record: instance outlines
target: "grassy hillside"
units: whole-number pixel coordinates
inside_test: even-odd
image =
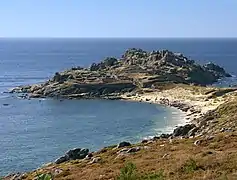
[[[193,138],[159,139],[138,144],[132,145],[132,147],[140,147],[140,151],[132,153],[118,153],[122,148],[116,148],[113,146],[105,148],[98,152],[93,153],[93,157],[97,157],[97,161],[92,163],[91,159],[85,160],[76,160],[60,164],[59,165],[51,164],[35,171],[24,175],[23,179],[34,179],[39,174],[49,173],[53,175],[54,179],[63,180],[70,180],[74,179],[83,180],[92,180],[101,179],[105,180],[114,179],[126,180],[126,176],[132,175],[128,179],[157,179],[178,180],[182,179],[193,180],[203,179],[208,180],[232,180],[237,179],[237,134],[236,130],[237,116],[237,100],[235,97],[233,100],[220,106],[214,111],[203,118],[215,119],[215,125],[211,127],[216,129],[216,133]],[[232,129],[224,131],[223,128]]]

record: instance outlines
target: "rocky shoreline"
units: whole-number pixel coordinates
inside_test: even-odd
[[[133,145],[128,142],[120,142],[117,146],[113,146],[113,150],[116,151],[116,158],[125,157],[137,152],[150,148],[149,144],[161,140],[171,142],[175,139],[187,139],[200,137],[201,139],[210,140],[216,133],[230,131],[234,130],[228,127],[224,129],[213,128],[217,125],[213,117],[216,109],[227,102],[229,102],[236,98],[237,88],[218,88],[207,86],[221,78],[230,76],[224,69],[212,63],[207,64],[203,66],[198,64],[179,53],[174,53],[167,50],[148,52],[138,49],[128,49],[120,59],[112,58],[107,58],[103,61],[99,63],[94,63],[88,68],[77,67],[60,73],[57,72],[53,78],[43,84],[24,86],[15,88],[10,91],[12,93],[20,93],[19,97],[26,98],[43,98],[41,97],[78,99],[101,98],[114,100],[117,99],[161,104],[176,108],[186,113],[186,117],[183,122],[189,121],[189,124],[175,128],[172,134],[162,134],[159,136],[144,140],[140,143]],[[107,151],[107,147],[97,152],[90,153],[88,149],[77,148],[68,151],[53,163],[41,169],[51,168],[50,172],[57,175],[55,168],[57,164],[66,163],[71,161],[80,160],[85,161],[89,164],[93,164],[102,161],[100,154]],[[16,174],[5,177],[5,179],[22,179],[26,174]],[[200,138],[193,143],[196,145],[200,144]]]
[[[128,93],[121,96],[125,100],[141,102],[145,102],[157,104],[162,104],[166,106],[173,107],[184,112],[186,117],[183,120],[184,124],[190,124],[195,126],[195,133],[192,129],[191,133],[187,133],[188,137],[193,136],[201,136],[206,134],[210,134],[214,133],[207,127],[212,125],[212,121],[206,122],[206,118],[211,114],[219,107],[227,102],[231,102],[236,98],[237,88],[220,88],[214,87],[208,86],[210,87],[193,86],[181,84],[174,84],[164,89],[159,91],[155,90],[145,90],[144,89],[145,93],[138,94],[134,94]]]

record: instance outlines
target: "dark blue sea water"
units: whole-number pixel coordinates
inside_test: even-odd
[[[94,100],[66,100],[62,102],[50,99],[34,100],[27,100],[19,99],[13,95],[5,93],[8,89],[16,86],[35,83],[39,83],[49,78],[57,71],[64,70],[73,66],[87,66],[93,62],[97,62],[108,56],[120,57],[125,50],[132,47],[141,48],[148,50],[168,49],[177,52],[181,52],[185,55],[201,63],[212,61],[222,66],[233,75],[237,75],[237,39],[0,39],[0,142],[1,146],[0,153],[0,175],[15,171],[27,171],[38,167],[42,164],[53,160],[57,157],[61,155],[67,150],[74,147],[84,147],[92,150],[96,150],[110,144],[115,144],[122,140],[128,140],[134,142],[138,141],[144,137],[172,130],[172,127],[182,122],[178,111],[157,105],[142,103],[118,101]],[[223,80],[217,85],[237,84],[235,76],[232,78]],[[10,106],[2,106],[7,103]]]

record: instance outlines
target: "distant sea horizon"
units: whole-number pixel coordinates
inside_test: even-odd
[[[151,39],[155,40],[160,39],[164,39],[168,40],[171,39],[186,40],[184,39],[196,40],[201,39],[199,40],[207,39],[211,39],[209,40],[215,39],[219,40],[232,39],[234,40],[237,39],[237,37],[42,37],[44,36],[40,37],[1,37],[0,35],[0,39],[30,39],[34,40],[41,39]]]

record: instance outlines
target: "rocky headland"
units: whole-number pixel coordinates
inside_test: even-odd
[[[208,86],[222,78],[230,77],[230,75],[221,67],[212,63],[201,65],[179,53],[174,53],[170,51],[166,50],[147,52],[140,49],[128,49],[120,59],[110,57],[98,63],[94,63],[88,68],[77,67],[55,74],[53,78],[42,84],[32,85],[14,88],[10,93],[20,93],[19,96],[26,98],[41,98],[41,97],[78,99],[85,98],[94,98],[117,99],[163,104],[167,106],[171,106],[179,109],[186,113],[186,118],[183,122],[188,122],[186,125],[175,128],[172,134],[162,134],[149,139],[145,139],[135,145],[128,142],[122,142],[117,145],[104,148],[97,152],[91,152],[87,149],[77,148],[70,150],[56,160],[34,171],[28,173],[8,175],[5,179],[17,178],[22,179],[37,179],[39,174],[49,174],[56,179],[118,179],[122,176],[119,170],[128,162],[133,162],[137,167],[137,179],[211,179],[233,179],[237,178],[237,158],[236,154],[237,148],[237,118],[236,114],[237,106],[237,88],[232,87],[220,88]]]
[[[94,63],[88,68],[75,67],[60,73],[56,72],[53,78],[42,84],[32,85],[15,88],[10,92],[30,93],[30,97],[45,97],[68,98],[109,98],[118,97],[127,92],[134,92],[142,90],[144,88],[148,88],[155,89],[168,83],[178,83],[198,85],[208,85],[213,83],[224,77],[230,77],[230,74],[226,73],[224,69],[217,65],[210,63],[204,65],[200,65],[189,59],[180,53],[176,53],[166,50],[147,52],[140,49],[128,49],[120,59],[109,57],[98,63]]]

